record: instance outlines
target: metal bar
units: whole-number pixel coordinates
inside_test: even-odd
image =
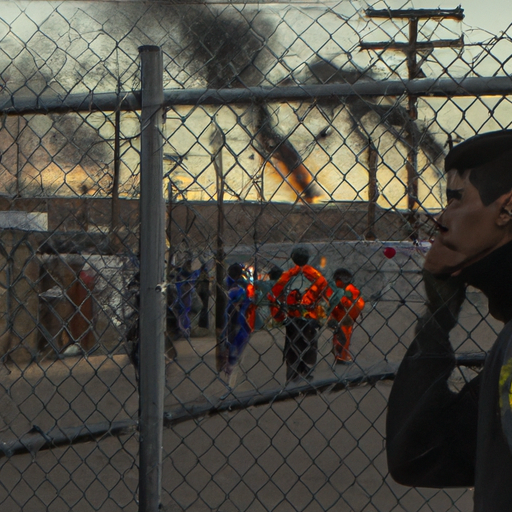
[[[41,450],[46,450],[55,448],[61,446],[66,446],[93,441],[99,438],[103,438],[107,436],[116,436],[125,435],[134,432],[137,427],[137,421],[130,419],[126,419],[112,422],[103,422],[95,424],[87,424],[76,427],[56,427],[45,433],[39,428],[33,427],[31,431],[22,436],[21,438],[10,441],[0,441],[0,458],[29,453],[34,454]]]
[[[222,336],[225,325],[226,293],[224,288],[225,272],[224,228],[225,224],[224,199],[225,185],[225,181],[222,156],[222,151],[225,144],[224,135],[215,123],[214,133],[211,139],[212,149],[213,153],[212,157],[216,175],[217,211],[216,247],[215,270],[215,305],[216,361],[216,366],[218,371],[222,371],[222,359],[223,341]]]
[[[17,132],[15,140],[16,150],[16,197],[21,197],[20,191],[21,187],[21,183],[22,167],[20,162],[21,156],[20,145],[20,141],[19,143],[21,133],[20,132],[20,125],[22,120],[18,116],[17,123]]]
[[[378,382],[386,380],[393,380],[396,374],[396,367],[392,371],[361,374],[346,378],[340,377],[311,382],[307,384],[290,389],[276,389],[263,392],[251,392],[242,394],[229,400],[210,401],[204,404],[189,403],[165,412],[163,422],[164,427],[170,427],[188,420],[192,420],[205,416],[255,405],[262,405],[295,398],[300,395],[310,395],[328,391],[341,391],[349,387],[367,384],[374,385]],[[104,422],[64,428],[55,427],[46,433],[35,427],[21,438],[10,441],[0,441],[0,458],[4,456],[9,457],[29,453],[33,454],[40,450],[52,449],[61,446],[67,446],[91,441],[108,436],[117,436],[130,434],[136,430],[138,425],[134,419],[125,419],[112,422]],[[480,353],[456,354],[456,366],[482,368],[486,359],[486,353]]]
[[[140,216],[141,220],[140,237],[140,369],[139,409],[140,419],[139,512],[157,512],[160,506],[162,461],[163,407],[165,380],[164,368],[165,302],[164,266],[165,232],[163,189],[163,144],[161,132],[163,115],[163,61],[161,49],[156,46],[141,46],[139,50],[141,61],[142,102],[141,123],[141,173]]]
[[[370,8],[366,9],[365,12],[366,16],[377,18],[411,18],[413,17],[418,19],[429,18],[452,18],[460,21],[464,19],[464,10],[460,6],[454,9],[400,9],[396,10],[392,9],[381,9],[381,10]]]
[[[453,40],[420,41],[416,43],[416,50],[429,50],[437,48],[456,48],[464,46],[464,40],[463,36],[457,39]],[[359,46],[361,50],[396,50],[406,52],[409,48],[409,43],[398,43],[393,41],[387,42],[361,42]]]
[[[114,165],[112,187],[111,221],[110,232],[110,236],[112,247],[114,251],[119,248],[120,239],[118,234],[120,222],[119,185],[120,171],[120,133],[121,113],[118,109],[115,114],[115,129],[114,152]]]
[[[368,192],[368,206],[367,229],[365,236],[366,240],[375,240],[376,236],[374,231],[376,218],[376,205],[379,194],[377,180],[378,158],[378,152],[371,138],[368,139],[368,161],[369,169]]]
[[[107,111],[133,111],[140,110],[141,99],[140,98],[141,91],[134,92],[71,94],[64,97],[44,95],[33,98],[19,98],[15,95],[11,95],[10,98],[0,102],[0,111],[5,115],[38,114],[80,112]]]
[[[319,394],[325,392],[341,391],[347,388],[367,384],[373,386],[379,382],[394,379],[399,365],[390,365],[389,371],[370,371],[366,373],[363,369],[360,373],[347,377],[342,376],[308,382],[292,388],[280,388],[257,392],[252,391],[235,395],[229,398],[215,400],[211,398],[203,404],[192,403],[184,404],[173,409],[165,412],[164,424],[167,428],[186,421],[234,410],[245,409],[252,406],[268,404],[287,400],[302,396]],[[476,353],[474,354],[457,354],[455,362],[457,367],[483,367],[487,353]]]
[[[423,79],[411,81],[360,81],[353,84],[328,84],[308,86],[268,87],[252,87],[241,89],[208,89],[168,90],[164,91],[165,107],[180,105],[223,105],[235,103],[239,104],[288,100],[295,101],[356,97],[387,96],[400,96],[408,94],[419,96],[441,97],[487,95],[503,95],[512,94],[512,77],[491,77],[487,78],[473,77],[463,79],[459,81],[452,79]]]
[[[373,386],[379,382],[387,380],[394,380],[399,365],[392,365],[389,371],[364,372],[348,377],[336,377],[309,382],[293,388],[285,389],[281,388],[258,392],[246,392],[228,399],[210,400],[205,404],[190,403],[179,406],[170,411],[165,411],[164,426],[170,427],[188,420],[194,420],[202,417],[240,409],[245,409],[252,406],[268,404],[292,399],[298,396],[314,395],[325,392],[341,391],[350,387],[367,384]],[[478,368],[483,367],[486,357],[486,353],[476,353],[474,354],[457,354],[455,362],[457,367],[473,367]]]
[[[394,379],[396,372],[391,371],[373,374],[360,374],[350,378],[336,377],[315,381],[287,389],[280,388],[257,392],[250,392],[234,396],[230,399],[219,399],[215,401],[211,399],[203,404],[192,403],[177,407],[170,411],[166,411],[163,424],[168,427],[187,421],[210,415],[218,414],[227,411],[245,409],[252,406],[268,404],[292,399],[298,396],[313,395],[328,391],[340,391],[352,386],[367,384],[374,384],[379,381]]]
[[[164,91],[163,107],[182,105],[224,105],[234,103],[240,104],[286,100],[293,101],[377,96],[385,97],[412,94],[423,97],[463,97],[480,95],[489,96],[512,95],[512,77],[474,77],[458,79],[421,79],[410,81],[360,81],[353,84],[333,84],[275,87],[256,87],[224,89],[168,89]],[[114,111],[118,108],[122,111],[133,111],[140,110],[139,92],[125,94],[121,96],[115,93],[101,93],[102,101],[88,103],[83,95],[70,95],[66,99],[54,98],[43,107],[41,105],[44,99],[9,100],[0,105],[0,114],[7,115],[47,114],[51,112],[60,113],[71,112]]]

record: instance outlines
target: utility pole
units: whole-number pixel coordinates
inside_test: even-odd
[[[377,10],[370,8],[365,11],[366,15],[371,18],[396,19],[408,19],[409,27],[408,42],[402,43],[393,41],[383,42],[362,42],[359,47],[363,50],[393,50],[405,53],[407,61],[408,79],[425,78],[417,59],[419,51],[431,51],[436,48],[460,48],[464,46],[463,36],[453,40],[418,41],[418,23],[420,19],[453,19],[461,22],[465,16],[462,7],[454,9],[433,9]],[[406,141],[408,148],[407,162],[406,166],[407,176],[408,219],[413,229],[416,222],[416,211],[418,192],[418,149],[417,130],[412,128],[417,119],[417,95],[408,94],[408,104],[407,109],[409,118]]]

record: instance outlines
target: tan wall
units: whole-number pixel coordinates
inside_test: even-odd
[[[37,355],[39,335],[38,329],[39,311],[38,299],[40,264],[29,240],[28,232],[13,230],[2,230],[0,236],[0,357],[9,354],[9,358],[18,364],[28,363]]]
[[[295,242],[300,241],[354,240],[365,238],[370,227],[377,240],[408,240],[409,233],[405,215],[397,210],[389,210],[376,206],[373,224],[369,225],[369,203],[362,201],[347,201],[328,204],[297,204],[268,202],[264,203],[246,202],[225,202],[223,207],[225,216],[223,239],[225,244],[253,243],[255,227],[259,243]],[[60,233],[77,232],[107,235],[110,230],[112,214],[112,199],[83,198],[67,199],[62,198],[16,199],[0,198],[0,211],[13,210],[48,213],[48,231]],[[171,238],[174,244],[180,244],[185,236],[192,243],[203,245],[214,243],[217,227],[218,208],[215,201],[177,202],[172,208]],[[102,245],[92,252],[99,253],[109,251],[117,252],[128,249],[138,253],[139,200],[119,200],[118,245],[109,249]],[[90,236],[83,237],[90,242]]]

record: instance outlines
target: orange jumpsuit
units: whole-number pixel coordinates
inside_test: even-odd
[[[283,357],[286,364],[286,382],[304,378],[311,378],[314,366],[317,359],[318,331],[320,324],[318,320],[325,317],[325,311],[320,303],[324,298],[332,293],[327,281],[319,271],[308,265],[296,266],[284,272],[268,294],[269,305],[272,316],[278,322],[284,322],[286,333]],[[287,292],[286,288],[290,280],[299,274],[303,275],[312,283],[303,294],[297,289],[293,289]]]
[[[333,352],[337,361],[343,361],[348,362],[353,360],[349,352],[349,347],[352,334],[354,321],[358,318],[365,305],[365,301],[361,296],[360,291],[353,284],[348,284],[345,288],[345,294],[341,299],[339,304],[332,311],[330,317],[334,319],[338,322],[338,328],[334,331],[333,338]]]

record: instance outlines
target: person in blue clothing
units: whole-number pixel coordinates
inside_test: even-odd
[[[415,338],[408,349],[395,378],[388,403],[386,445],[389,472],[394,479],[403,485],[429,487],[474,487],[474,512],[503,512],[512,510],[512,189],[512,129],[477,135],[454,147],[446,156],[445,165],[447,176],[447,205],[437,220],[438,233],[427,255],[424,266],[424,282],[428,301],[426,313],[418,321]],[[449,379],[455,367],[455,355],[450,340],[450,332],[456,324],[467,284],[480,289],[488,298],[490,314],[505,324],[487,357],[482,371],[458,392],[449,387]]]
[[[184,338],[189,338],[191,333],[191,317],[193,296],[196,282],[201,272],[201,268],[195,271],[192,271],[192,260],[187,260],[183,266],[177,269],[176,276],[176,281],[177,296],[176,305],[178,320],[178,327],[181,334]]]
[[[255,290],[253,285],[243,266],[239,263],[233,263],[228,269],[227,276],[228,298],[228,302],[226,310],[225,327],[223,338],[226,344],[225,361],[223,367],[224,372],[229,376],[238,362],[249,340],[250,336],[254,329],[255,317]]]

